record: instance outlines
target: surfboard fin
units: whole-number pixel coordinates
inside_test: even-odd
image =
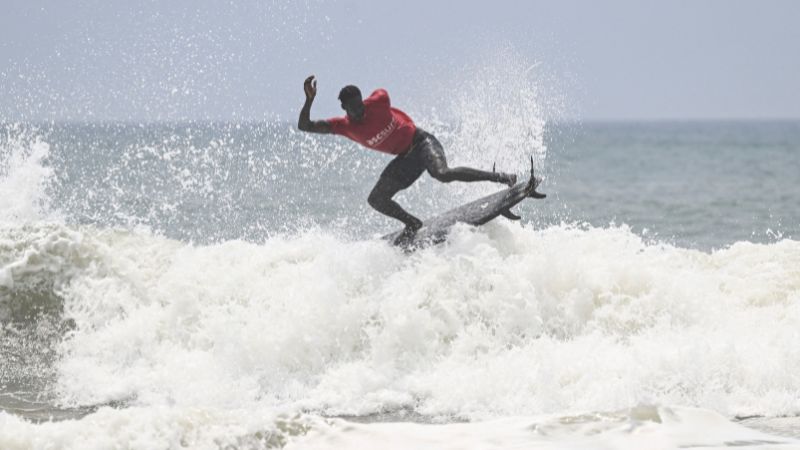
[[[502,211],[499,214],[511,220],[521,220],[521,216],[519,216],[511,212],[510,209],[506,209]]]
[[[532,155],[530,158],[531,162],[531,174],[530,179],[526,188],[527,196],[537,199],[541,199],[546,198],[546,194],[540,193],[536,191],[536,189],[542,180],[535,177],[534,170],[534,163]]]

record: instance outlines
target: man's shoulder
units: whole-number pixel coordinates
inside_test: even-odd
[[[366,103],[389,102],[389,96],[386,90],[382,88],[378,88],[372,92],[372,93],[368,98],[363,101]]]

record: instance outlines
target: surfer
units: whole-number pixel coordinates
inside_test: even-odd
[[[317,92],[315,76],[311,75],[304,81],[306,100],[299,117],[298,128],[307,132],[342,135],[368,148],[396,156],[383,171],[368,197],[368,204],[381,213],[405,223],[404,236],[411,237],[422,225],[422,221],[406,211],[392,199],[395,194],[411,186],[426,169],[433,178],[443,182],[460,181],[470,182],[479,181],[491,181],[513,186],[516,182],[516,174],[483,171],[466,167],[448,167],[442,146],[433,135],[417,127],[409,116],[400,110],[392,107],[386,89],[377,89],[364,100],[358,87],[349,85],[341,89],[338,98],[346,115],[325,120],[315,121],[310,120],[310,109]]]

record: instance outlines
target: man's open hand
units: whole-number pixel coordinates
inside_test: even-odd
[[[312,75],[305,79],[304,85],[304,89],[307,101],[313,101],[316,95],[317,90],[315,77],[316,76]]]

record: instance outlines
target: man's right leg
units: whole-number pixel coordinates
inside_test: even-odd
[[[398,192],[406,188],[388,178],[381,177],[369,195],[368,200],[369,205],[379,212],[383,214],[401,221],[405,224],[406,228],[413,230],[419,229],[422,225],[422,221],[407,212],[396,202],[391,198]]]
[[[396,202],[391,198],[398,192],[407,188],[421,175],[424,169],[420,164],[408,159],[409,157],[399,156],[389,163],[382,173],[378,181],[370,193],[368,199],[368,204],[381,213],[404,223],[407,231],[414,232],[422,226],[422,221],[407,212]]]

